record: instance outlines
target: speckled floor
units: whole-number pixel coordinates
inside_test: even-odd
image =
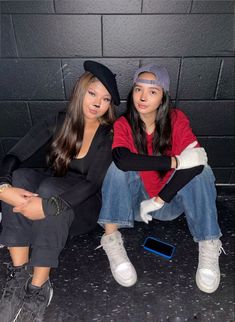
[[[97,230],[88,235],[81,236],[69,241],[61,256],[60,267],[52,272],[51,279],[54,289],[54,296],[45,316],[45,322],[139,322],[176,322],[191,321],[204,322],[208,321],[223,322],[235,322],[234,306],[235,302],[234,277],[234,266],[235,262],[234,251],[235,221],[234,217],[235,195],[218,197],[219,220],[223,234],[222,241],[227,255],[221,254],[220,260],[221,276],[221,283],[219,289],[214,294],[207,294],[200,291],[196,286],[194,277],[197,265],[197,245],[191,239],[184,217],[165,223],[157,221],[149,225],[137,223],[135,229],[122,230],[126,243],[128,253],[138,273],[138,281],[136,285],[130,288],[121,287],[112,278],[107,259],[102,249],[94,250],[98,245],[103,230],[97,226]],[[143,250],[142,244],[147,236],[154,236],[173,244],[177,247],[173,260],[167,260]],[[10,261],[6,249],[0,249],[0,261]],[[4,274],[2,268],[0,274],[0,288],[4,286]]]

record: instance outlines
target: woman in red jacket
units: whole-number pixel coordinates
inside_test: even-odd
[[[134,75],[133,86],[129,96],[127,105],[128,109],[127,113],[116,121],[114,125],[113,156],[114,162],[110,167],[106,175],[102,188],[103,200],[99,223],[105,226],[105,233],[100,241],[109,259],[112,273],[116,281],[123,286],[131,286],[136,282],[137,278],[136,272],[126,253],[118,227],[133,227],[135,220],[141,220],[147,223],[153,218],[161,220],[173,220],[184,212],[189,229],[195,242],[199,242],[199,262],[196,277],[196,283],[202,291],[210,293],[216,290],[220,281],[220,273],[218,261],[222,246],[219,238],[221,234],[217,219],[217,212],[215,202],[216,196],[213,173],[207,163],[207,158],[203,149],[199,147],[197,140],[190,127],[188,119],[181,110],[169,108],[169,87],[170,81],[167,69],[150,64],[138,69]]]

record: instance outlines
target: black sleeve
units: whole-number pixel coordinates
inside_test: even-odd
[[[180,170],[176,171],[171,179],[163,188],[158,195],[161,199],[168,203],[170,202],[180,189],[181,189],[196,176],[201,173],[204,167],[205,166],[202,165],[188,169]]]
[[[12,182],[12,172],[18,168],[21,163],[17,157],[13,155],[9,155],[7,154],[3,159],[0,166],[0,184],[4,183],[8,183],[11,184]]]
[[[67,191],[63,193],[59,196],[67,205],[74,209],[81,203],[93,195],[100,191],[104,178],[108,168],[112,161],[111,145],[112,143],[110,138],[106,138],[106,142],[101,143],[98,149],[93,157],[93,160],[88,172],[87,177],[78,177],[78,184],[72,187]]]
[[[0,165],[0,182],[7,183],[11,184],[12,180],[12,172],[18,168],[23,162],[27,160],[31,157],[42,148],[45,144],[49,142],[53,136],[59,123],[63,120],[65,113],[61,112],[56,115],[51,115],[36,124],[28,131],[26,135],[19,140],[7,153]]]
[[[23,137],[11,148],[7,154],[10,154],[15,156],[22,162],[26,160],[32,156],[35,153],[46,143],[51,139],[54,133],[56,126],[56,116],[54,115],[55,116],[50,116],[47,118],[34,125],[27,133],[24,137]]]
[[[123,147],[118,147],[113,149],[112,153],[114,162],[118,168],[124,171],[166,171],[171,169],[171,157],[169,156],[152,156],[133,153],[127,148]]]

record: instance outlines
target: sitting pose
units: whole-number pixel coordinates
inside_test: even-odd
[[[211,169],[207,164],[207,158],[204,149],[199,147],[197,140],[190,127],[189,121],[182,111],[169,107],[169,87],[170,81],[167,69],[150,64],[138,69],[134,76],[133,87],[128,97],[127,108],[127,113],[119,118],[114,125],[113,156],[114,161],[107,172],[102,188],[103,202],[98,222],[105,227],[105,233],[102,237],[101,244],[108,257],[113,276],[118,283],[127,287],[133,285],[137,279],[136,272],[128,257],[124,248],[122,238],[118,228],[134,226],[134,220],[141,220],[147,223],[153,218],[165,221],[175,219],[183,213],[185,214],[188,226],[195,242],[199,243],[199,261],[196,276],[196,283],[200,290],[209,293],[213,292],[218,288],[220,281],[220,273],[218,259],[223,245],[219,239],[221,234],[217,219],[216,201],[215,179]]]
[[[86,233],[96,227],[101,204],[101,186],[107,170],[112,161],[112,126],[114,119],[114,105],[119,105],[120,101],[115,76],[106,66],[93,61],[85,61],[84,66],[85,71],[75,85],[72,97],[67,112],[61,112],[55,117],[48,118],[31,129],[6,155],[1,165],[0,184],[0,199],[2,203],[2,231],[0,235],[0,244],[7,246],[13,263],[8,266],[9,272],[6,285],[0,303],[0,322],[6,322],[19,321],[23,322],[42,321],[45,310],[50,303],[53,292],[49,279],[50,268],[58,266],[58,257],[64,247],[69,233],[75,235]],[[49,167],[41,171],[22,167],[27,160],[48,144],[50,148],[48,157]]]

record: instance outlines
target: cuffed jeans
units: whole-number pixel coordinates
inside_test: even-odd
[[[31,248],[30,264],[33,266],[44,267],[58,267],[58,257],[65,245],[68,236],[69,230],[74,218],[74,214],[71,208],[65,211],[58,216],[48,216],[41,220],[31,220],[18,213],[13,213],[12,206],[2,202],[2,224],[3,228],[0,237],[0,243],[8,247],[21,247],[30,246]],[[50,173],[43,171],[39,171],[32,169],[24,169],[22,168],[14,171],[12,180],[13,186],[23,188],[32,192],[37,192],[42,197],[47,198],[61,194],[63,192],[70,187],[72,183],[76,182],[77,178],[76,176],[58,177],[52,177]]]
[[[214,183],[215,178],[210,167],[206,166],[202,172],[191,180],[188,184],[183,187],[171,201],[170,203],[165,203],[161,209],[150,213],[153,218],[165,221],[173,220],[183,213],[185,214],[189,229],[193,237],[194,241],[217,239],[222,235],[218,224],[216,204],[216,191]],[[129,171],[125,172],[119,169],[112,163],[107,172],[102,189],[102,206],[98,222],[101,225],[109,223],[117,224],[119,228],[134,226],[134,220],[140,221],[140,202],[149,198],[141,179],[137,172],[133,171]]]

